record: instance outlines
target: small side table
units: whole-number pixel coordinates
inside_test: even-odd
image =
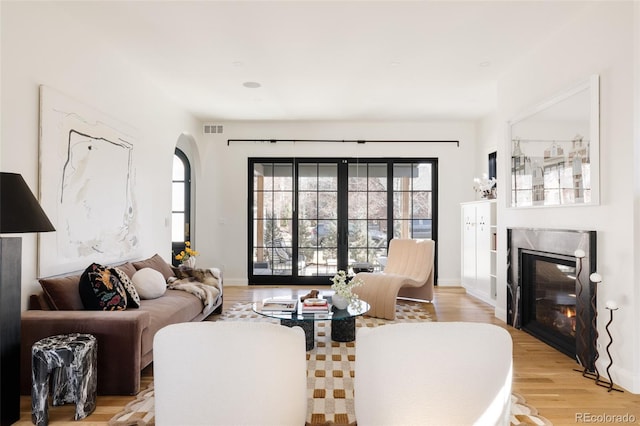
[[[351,316],[343,319],[338,319],[331,321],[331,340],[339,342],[350,342],[355,340],[356,334],[356,317]]]
[[[39,340],[32,346],[32,422],[39,426],[48,424],[48,398],[50,377],[52,377],[53,406],[58,406],[67,403],[75,403],[76,407],[74,419],[78,420],[86,417],[93,412],[96,406],[97,372],[97,341],[93,335],[74,333],[63,335],[58,335]]]

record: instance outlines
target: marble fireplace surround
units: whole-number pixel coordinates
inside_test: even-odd
[[[590,274],[596,271],[596,231],[543,229],[535,228],[507,228],[507,235],[508,240],[507,263],[507,322],[517,328],[521,328],[522,295],[522,271],[521,264],[523,252],[544,255],[558,255],[572,257],[576,259],[577,278],[576,283],[576,357],[578,362],[589,370],[593,370],[597,352],[595,342],[597,337],[595,323],[596,305],[591,295],[595,295],[596,287],[589,279]],[[583,250],[586,256],[581,260],[574,257],[577,249]]]

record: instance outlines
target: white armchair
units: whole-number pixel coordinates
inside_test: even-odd
[[[358,328],[355,363],[354,398],[356,419],[359,426],[426,425],[510,425],[512,374],[512,339],[507,331],[495,325],[476,323],[428,323],[400,323],[371,328]]]
[[[291,328],[269,323],[249,322],[206,322],[193,322],[170,325],[157,332],[154,339],[155,416],[157,425],[279,425],[301,426],[305,424],[307,405],[305,335],[300,327]]]

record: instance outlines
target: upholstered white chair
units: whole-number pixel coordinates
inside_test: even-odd
[[[508,332],[499,326],[487,324],[454,322],[450,323],[427,322],[423,323],[403,323],[357,329],[354,389],[355,414],[358,426],[427,425],[510,425],[510,404],[512,381],[512,341]]]
[[[361,272],[354,276],[363,282],[362,286],[354,288],[353,292],[369,303],[370,309],[366,315],[391,320],[395,319],[397,297],[404,297],[429,301],[433,301],[434,277],[434,251],[435,245],[433,240],[401,239],[392,239],[389,244],[388,254],[384,271],[375,273]]]
[[[271,323],[247,322],[205,322],[170,325],[158,331],[154,339],[154,365],[155,407],[156,425],[194,425],[286,425],[299,426],[305,424],[307,407],[305,335],[300,327],[291,328]]]

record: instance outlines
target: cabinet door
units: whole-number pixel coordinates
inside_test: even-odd
[[[467,288],[475,288],[476,272],[476,210],[474,205],[462,205],[462,212],[462,276],[461,278],[463,286]]]
[[[476,205],[476,216],[477,220],[476,235],[476,290],[484,295],[489,296],[490,294],[491,255],[491,205],[488,203],[481,203]]]

